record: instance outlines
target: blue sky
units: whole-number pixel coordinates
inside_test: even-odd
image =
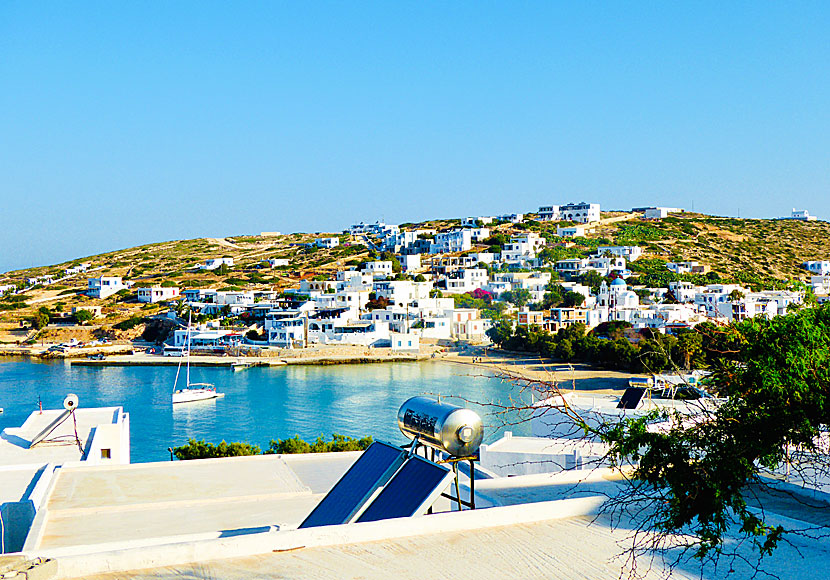
[[[679,206],[721,215],[772,218],[802,207],[825,219],[830,218],[830,14],[827,3],[676,3],[432,2],[298,2],[56,3],[0,2],[0,271],[45,264],[147,242],[272,231],[338,231],[359,220],[396,222],[537,209],[540,205],[585,200],[613,209],[652,204]]]

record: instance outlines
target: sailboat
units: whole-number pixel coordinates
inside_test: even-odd
[[[178,382],[182,362],[180,358],[178,365],[172,398],[172,404],[192,402],[224,397],[224,393],[217,392],[213,384],[205,383],[191,383],[190,378],[190,349],[191,317],[189,314],[188,321],[188,325],[186,333],[186,386],[181,389],[176,389]]]

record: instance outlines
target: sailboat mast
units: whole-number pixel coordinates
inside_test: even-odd
[[[191,320],[192,312],[190,312],[188,320],[188,327],[186,335],[187,360],[186,363],[187,364],[186,371],[186,384],[189,389],[190,383],[190,340],[191,324]]]

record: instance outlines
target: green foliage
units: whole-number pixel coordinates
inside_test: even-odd
[[[585,299],[584,295],[577,292],[571,291],[567,291],[564,295],[562,301],[562,306],[568,308],[580,306],[584,303]]]
[[[792,448],[813,459],[816,474],[826,473],[828,456],[821,450],[819,441],[830,420],[830,304],[817,308],[804,309],[768,320],[760,316],[722,328],[701,324],[700,340],[680,336],[677,343],[692,342],[681,347],[692,354],[703,348],[716,358],[712,382],[728,400],[708,413],[706,421],[685,422],[678,416],[654,414],[601,430],[602,438],[611,445],[611,456],[620,462],[635,461],[634,479],[643,483],[639,488],[654,510],[646,526],[659,533],[690,533],[697,537],[696,555],[702,557],[719,554],[724,548],[724,535],[736,522],[741,532],[762,555],[770,554],[787,531],[781,526],[765,524],[762,513],[751,511],[746,501],[752,497],[761,470],[780,467]],[[648,430],[649,422],[659,419],[669,421],[670,429]],[[800,473],[810,481],[810,471]]]
[[[632,245],[644,242],[664,239],[667,237],[665,232],[655,226],[634,223],[632,224],[627,223],[622,225],[618,225],[618,231],[614,237],[615,245]]]
[[[140,324],[144,323],[144,318],[140,316],[135,316],[115,324],[114,323],[113,328],[115,329],[124,331],[133,329]]]
[[[629,323],[613,322],[597,327],[596,332],[588,333],[584,324],[577,323],[553,333],[534,325],[513,327],[505,322],[493,326],[486,334],[498,346],[513,351],[534,352],[542,356],[567,362],[581,362],[612,369],[638,373],[655,373],[680,368],[704,368],[712,364],[714,359],[708,356],[708,352],[716,352],[722,345],[714,343],[703,334],[711,331],[703,324],[699,333],[697,329],[688,332],[695,336],[685,336],[681,334],[681,338],[645,330],[640,333],[642,337],[637,344],[633,344],[623,337],[622,328],[631,327]]]
[[[77,322],[82,324],[94,318],[94,314],[90,311],[85,309],[80,309],[82,310],[78,310],[74,313],[74,317]]]
[[[314,443],[309,443],[301,439],[296,434],[294,437],[284,440],[272,440],[266,453],[271,454],[319,453],[353,451],[362,451],[369,447],[374,439],[370,436],[358,439],[334,433],[331,441],[327,441],[320,435]]]
[[[186,445],[173,448],[174,455],[180,460],[215,458],[256,455],[262,453],[258,446],[242,442],[238,442],[226,443],[223,439],[217,446],[202,440],[197,441],[191,437]]]
[[[49,322],[49,318],[48,309],[46,313],[42,310],[38,310],[34,315],[31,320],[32,327],[38,330],[45,328]]]
[[[501,294],[500,298],[509,302],[521,309],[529,302],[532,296],[529,290],[522,288],[517,288],[517,289],[508,291]]]

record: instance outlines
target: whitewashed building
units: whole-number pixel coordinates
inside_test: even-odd
[[[199,268],[205,270],[213,270],[217,269],[223,265],[225,265],[229,268],[233,267],[234,263],[234,259],[231,257],[225,257],[221,258],[215,258],[207,259],[204,265]]]
[[[557,226],[556,235],[562,237],[585,237],[586,228],[583,226],[576,225],[574,226]]]
[[[398,333],[394,332],[390,334],[391,350],[397,352],[419,352],[420,346],[420,338],[418,334],[414,333]]]
[[[809,214],[808,210],[797,210],[793,207],[790,217],[785,219],[799,220],[800,221],[813,221],[818,218]]]
[[[641,246],[599,246],[597,249],[597,256],[601,256],[607,253],[616,256],[622,257],[629,261],[634,261],[641,257],[643,252]]]
[[[479,268],[463,268],[447,276],[446,281],[446,292],[450,294],[461,294],[482,288],[488,284],[489,278],[487,270]]]
[[[177,287],[169,287],[156,286],[152,287],[137,288],[137,296],[138,302],[145,303],[154,303],[174,299],[180,295],[180,289]]]
[[[803,264],[804,268],[813,274],[819,276],[824,276],[830,274],[830,261],[825,260],[823,261],[808,261]]]
[[[524,214],[511,213],[513,214],[505,214],[496,216],[496,220],[508,222],[513,223],[520,223],[524,221]]]
[[[103,276],[98,278],[92,278],[88,279],[88,287],[86,292],[87,296],[94,298],[103,299],[113,295],[122,290],[129,288],[129,284],[124,283],[121,277],[111,276]]]
[[[460,229],[447,232],[439,233],[435,236],[435,240],[430,246],[430,254],[462,252],[470,250],[472,246],[472,238],[470,229]]]
[[[335,237],[324,237],[315,239],[315,245],[319,248],[327,249],[331,249],[339,245],[339,238]]]
[[[374,278],[381,278],[381,279],[393,276],[393,265],[391,261],[370,261],[364,263],[361,272],[365,274],[369,274]]]

